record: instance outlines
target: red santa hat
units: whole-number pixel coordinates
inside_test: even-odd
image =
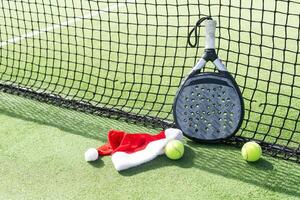
[[[113,166],[119,171],[133,167],[144,163],[152,160],[159,155],[164,154],[164,148],[168,142],[175,139],[180,140],[183,138],[182,132],[179,129],[169,128],[155,135],[144,133],[140,133],[130,134],[123,131],[117,130],[110,130],[108,133],[108,142],[102,146],[96,149],[91,148],[86,151],[85,156],[85,161],[93,161],[97,160],[99,156],[111,155]]]

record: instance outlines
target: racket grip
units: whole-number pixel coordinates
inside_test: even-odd
[[[205,24],[206,30],[206,42],[205,49],[215,49],[215,37],[216,25],[216,21],[214,20],[206,20],[206,26]]]

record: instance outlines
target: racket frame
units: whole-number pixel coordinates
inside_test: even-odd
[[[215,50],[215,37],[216,21],[211,19],[206,21],[206,42],[204,54],[202,56],[181,84],[176,94],[175,99],[173,106],[173,113],[176,126],[180,128],[178,125],[176,114],[176,110],[175,105],[177,104],[178,96],[182,88],[185,84],[188,79],[194,76],[209,75],[227,78],[227,79],[231,80],[232,83],[236,89],[238,95],[241,103],[241,108],[240,119],[235,130],[229,135],[225,138],[220,138],[212,140],[204,140],[195,138],[188,135],[184,133],[184,135],[188,138],[198,142],[217,142],[223,140],[232,136],[238,131],[242,124],[244,116],[244,104],[242,95],[240,90],[235,80],[232,76],[228,71],[226,67],[218,57]],[[220,73],[208,72],[204,72],[200,74],[198,73],[210,60],[218,70]]]

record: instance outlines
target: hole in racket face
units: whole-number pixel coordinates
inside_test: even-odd
[[[239,128],[240,122],[242,119],[242,100],[238,92],[239,89],[236,86],[230,79],[224,77],[220,77],[215,74],[211,74],[207,75],[200,75],[196,78],[193,78],[185,83],[182,87],[176,98],[174,106],[174,116],[176,124],[187,136],[200,140],[216,140],[225,138],[230,136]]]

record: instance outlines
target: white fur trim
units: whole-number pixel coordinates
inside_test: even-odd
[[[176,135],[177,136],[173,139],[179,140],[182,140],[183,138],[183,134],[181,130],[179,129],[173,128],[169,128],[165,130],[165,134],[168,139],[169,137],[172,138]]]
[[[112,156],[112,160],[113,164],[117,171],[119,171],[127,169],[144,163],[152,160],[158,156],[164,153],[164,148],[169,141],[175,139],[181,133],[179,131],[171,130],[167,129],[165,132],[166,138],[165,138],[158,140],[152,142],[147,145],[146,148],[140,151],[132,153],[119,152],[115,152]],[[168,132],[166,131],[169,130]]]
[[[85,153],[85,159],[87,162],[92,161],[94,161],[98,159],[99,155],[98,156],[98,152],[95,148],[92,148],[88,149]]]

